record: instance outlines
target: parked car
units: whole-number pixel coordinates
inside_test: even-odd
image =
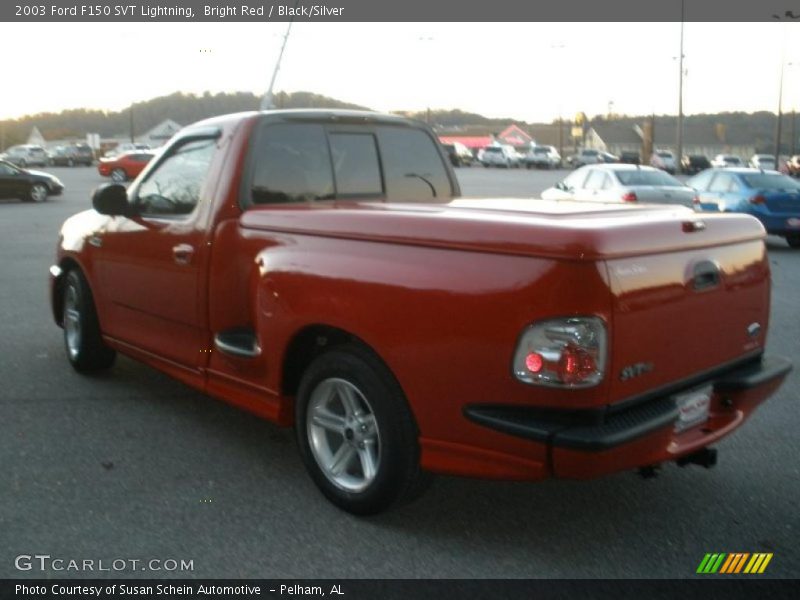
[[[738,156],[727,154],[717,154],[711,162],[711,166],[717,168],[732,168],[743,167],[745,166],[742,160]]]
[[[702,211],[744,213],[759,219],[768,233],[784,237],[791,248],[800,248],[800,182],[776,171],[767,171],[750,168],[708,169],[686,182],[697,191],[697,207]]]
[[[105,157],[100,159],[97,166],[100,175],[111,178],[114,182],[123,182],[136,177],[144,169],[154,156],[154,152],[140,151],[135,151],[109,158]]]
[[[681,172],[685,174],[695,174],[706,169],[711,168],[711,164],[708,158],[704,155],[684,155],[681,160]]]
[[[760,169],[776,170],[776,160],[774,155],[768,154],[754,154],[750,159],[749,166],[753,168]]]
[[[567,162],[572,167],[577,168],[589,164],[595,164],[604,162],[604,159],[600,150],[592,149],[582,149],[576,154],[568,157]]]
[[[511,168],[520,166],[521,162],[520,156],[513,147],[506,145],[497,145],[495,146],[488,146],[484,148],[481,160],[482,164],[486,167],[500,167]]]
[[[474,161],[473,155],[469,148],[458,142],[454,142],[452,143],[445,143],[443,146],[449,158],[452,165],[456,167],[471,166]]]
[[[621,164],[608,164],[589,165],[579,168],[554,186],[545,190],[540,197],[546,200],[568,200],[610,202],[630,202],[676,204],[693,209],[694,190],[670,175],[653,167]]]
[[[542,168],[551,169],[560,167],[561,163],[561,157],[558,151],[555,147],[547,145],[536,145],[531,147],[523,157],[523,162],[527,168]]]
[[[149,144],[143,143],[126,142],[119,144],[110,150],[106,151],[104,156],[107,158],[111,158],[133,152],[144,151],[148,151],[152,149]]]
[[[641,164],[641,159],[640,155],[638,151],[622,151],[620,154],[619,161],[620,163],[637,165]]]
[[[676,160],[674,154],[668,150],[657,150],[652,153],[650,161],[651,166],[663,170],[670,174],[675,174],[677,170]]]
[[[82,164],[86,166],[91,166],[94,161],[94,152],[91,147],[86,144],[74,144],[65,146],[57,146],[49,152],[49,164],[57,166],[72,166]]]
[[[49,158],[45,149],[42,146],[27,144],[9,147],[0,157],[0,159],[20,167],[35,166],[47,166]]]
[[[48,173],[24,169],[6,161],[0,161],[0,198],[17,198],[25,201],[44,202],[50,195],[60,195],[64,189],[63,183],[56,177]]]

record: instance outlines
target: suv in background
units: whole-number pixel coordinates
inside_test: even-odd
[[[66,146],[58,146],[50,151],[50,164],[57,166],[72,166],[81,164],[87,166],[91,166],[94,162],[94,152],[91,147],[86,144],[73,144]]]
[[[50,157],[42,146],[28,144],[11,146],[4,154],[0,155],[1,159],[23,168],[30,166],[47,166]]]
[[[665,171],[670,174],[675,174],[677,169],[676,160],[674,154],[668,150],[655,150],[652,155],[650,162],[651,166],[658,168]]]
[[[561,156],[555,147],[547,145],[531,146],[527,153],[523,156],[523,161],[527,168],[544,168],[551,169],[560,167],[561,163]]]
[[[681,160],[681,172],[687,174],[695,174],[706,169],[711,168],[711,164],[708,158],[704,155],[684,155]]]
[[[772,170],[776,170],[776,163],[775,156],[770,154],[754,154],[750,159],[749,163],[752,168]]]
[[[716,168],[745,167],[744,163],[738,156],[727,154],[717,154],[711,162],[711,166]]]
[[[467,166],[471,166],[474,161],[474,158],[471,151],[464,145],[458,142],[453,142],[451,143],[443,143],[442,145],[448,156],[452,165],[456,167]]]
[[[482,156],[481,161],[486,168],[492,166],[510,168],[520,166],[520,155],[510,146],[502,145],[496,146],[487,146],[484,150]]]
[[[620,163],[626,164],[641,165],[641,160],[640,155],[638,151],[626,151],[621,151],[619,158]]]

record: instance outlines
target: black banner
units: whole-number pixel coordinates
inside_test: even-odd
[[[800,0],[761,0],[757,2],[733,2],[729,0],[672,0],[654,1],[632,0],[572,0],[568,2],[504,0],[452,0],[433,2],[426,0],[292,0],[269,1],[261,0],[151,0],[127,2],[120,0],[13,0],[0,3],[0,21],[23,22],[188,22],[238,21],[243,22],[278,21],[358,22],[609,22],[680,21],[682,14],[685,21],[714,22],[800,21]]]
[[[165,600],[211,599],[220,600],[253,600],[275,598],[322,598],[348,600],[408,600],[422,598],[471,600],[520,599],[550,600],[573,598],[655,599],[666,598],[694,598],[736,600],[740,598],[766,598],[773,600],[797,598],[797,580],[752,579],[743,577],[699,580],[381,580],[82,580],[0,580],[0,596],[3,600],[32,598],[54,600],[137,598],[159,598]]]

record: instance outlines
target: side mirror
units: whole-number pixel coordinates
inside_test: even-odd
[[[125,216],[129,214],[130,210],[125,186],[115,183],[103,184],[97,187],[93,194],[92,200],[93,208],[100,214],[112,216]]]

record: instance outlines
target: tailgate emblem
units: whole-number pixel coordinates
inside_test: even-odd
[[[632,365],[624,366],[620,374],[620,381],[626,381],[635,378],[650,372],[655,368],[652,362],[640,362]]]

